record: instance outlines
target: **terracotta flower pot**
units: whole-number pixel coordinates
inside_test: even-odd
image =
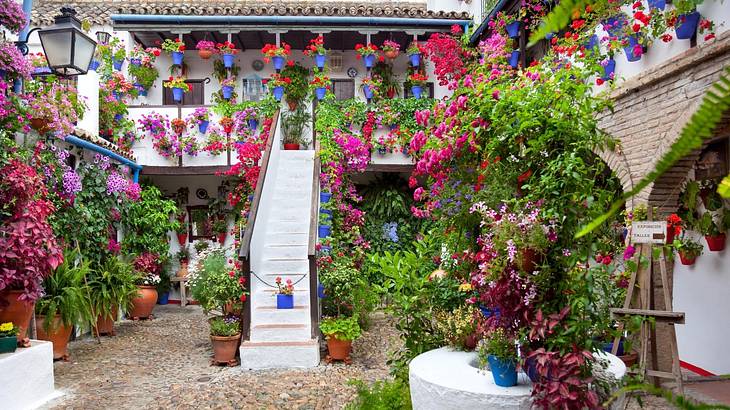
[[[347,364],[351,364],[350,354],[352,345],[352,341],[348,340],[340,340],[332,336],[327,337],[328,354],[325,360],[329,363],[334,360],[343,360]]]
[[[542,255],[535,250],[530,248],[525,248],[520,251],[520,259],[519,266],[524,272],[531,273],[536,270],[542,259]]]
[[[50,131],[49,122],[50,122],[48,119],[44,118],[32,118],[30,121],[30,126],[40,134],[44,134]]]
[[[212,57],[213,53],[213,51],[208,49],[200,49],[202,50],[198,50],[199,57],[204,60],[207,60]]]
[[[284,144],[284,149],[287,150],[299,150],[300,147],[299,144]]]
[[[54,316],[52,324],[48,334],[44,329],[45,316],[39,315],[36,318],[36,331],[38,339],[41,340],[51,341],[53,345],[53,356],[54,360],[61,359],[67,360],[68,356],[67,346],[73,327],[74,326],[67,326],[63,324],[59,315]]]
[[[225,242],[227,234],[225,233],[217,233],[216,236],[218,243],[222,245]]]
[[[384,51],[385,58],[386,57],[390,59],[394,59],[398,57],[399,53],[399,51],[395,50]]]
[[[187,233],[177,233],[177,238],[180,246],[183,247],[186,245],[187,241],[187,237],[188,237]]]
[[[723,233],[715,236],[705,236],[710,251],[718,252],[725,249],[726,239],[726,235],[727,234]]]
[[[34,310],[35,302],[30,302],[18,300],[18,298],[22,293],[22,291],[16,290],[4,290],[0,292],[0,323],[11,322],[20,328],[17,337],[18,342],[22,342],[27,337],[27,330],[30,324],[30,320]]]
[[[232,336],[210,336],[214,353],[213,361],[219,364],[224,363],[230,366],[235,365],[236,361],[235,357],[238,345],[238,341],[240,337],[240,334]]]
[[[684,265],[692,265],[696,262],[697,255],[690,255],[682,251],[679,252],[680,260],[681,264]]]
[[[118,310],[115,305],[112,309],[112,316],[111,318],[105,315],[98,315],[95,328],[95,332],[97,336],[104,335],[115,335],[114,328],[114,324],[117,319],[118,315]]]
[[[666,235],[666,244],[672,244],[674,240],[675,236],[675,231],[673,227],[667,226]]]
[[[188,262],[186,261],[181,261],[179,270],[177,272],[176,276],[179,277],[186,277],[188,274]]]
[[[287,100],[287,103],[289,107],[290,111],[293,111],[297,109],[299,101],[291,101]]]
[[[132,300],[132,308],[127,316],[134,319],[149,318],[156,304],[158,295],[155,286],[138,286],[138,297]]]
[[[619,357],[625,364],[627,368],[632,366],[636,364],[638,360],[638,355],[635,351],[631,353],[620,356]]]

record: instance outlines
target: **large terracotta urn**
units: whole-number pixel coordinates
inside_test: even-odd
[[[17,336],[18,342],[22,342],[25,338],[30,336],[27,332],[34,309],[35,302],[22,301],[18,299],[23,292],[19,290],[4,290],[0,292],[0,323],[10,322],[19,327],[19,332]]]
[[[325,359],[328,364],[335,360],[342,360],[347,364],[351,364],[350,351],[351,353],[352,341],[350,340],[340,340],[333,336],[328,336],[327,340],[328,354]]]
[[[158,294],[155,286],[148,286],[144,285],[138,287],[138,296],[132,300],[132,308],[127,316],[133,319],[145,319],[150,317],[157,301]]]
[[[70,336],[74,326],[67,326],[63,324],[59,315],[54,316],[54,317],[47,333],[44,328],[46,317],[39,314],[36,318],[36,331],[38,339],[52,342],[53,346],[53,356],[54,360],[62,359],[66,360],[68,357],[68,353],[67,348]]]

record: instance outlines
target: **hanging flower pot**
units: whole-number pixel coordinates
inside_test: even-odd
[[[113,58],[112,61],[114,70],[119,71],[121,70],[124,62],[124,59],[119,59]]]
[[[289,107],[290,111],[294,111],[297,109],[299,102],[295,100],[287,100],[287,103]]]
[[[315,95],[318,100],[321,100],[325,97],[327,89],[324,87],[319,87],[315,88]]]
[[[4,323],[11,322],[20,329],[15,338],[17,342],[20,342],[28,336],[26,332],[29,326],[30,322],[35,306],[35,302],[31,302],[19,300],[19,298],[23,292],[19,290],[4,290],[0,292],[0,323]]]
[[[199,49],[198,52],[199,57],[204,60],[207,60],[211,58],[213,54],[213,50],[209,49]]]
[[[284,146],[284,150],[299,150],[300,146],[298,143],[285,143]]]
[[[174,101],[179,102],[181,102],[183,98],[184,90],[183,88],[175,87],[172,88],[173,97]]]
[[[233,67],[235,55],[233,54],[223,54],[222,57],[225,69],[226,68],[231,68]]]
[[[329,236],[331,232],[331,226],[327,225],[320,225],[318,228],[318,234],[320,238],[325,238]]]
[[[293,295],[279,294],[276,295],[277,299],[277,309],[293,309],[294,305],[294,299]]]
[[[622,32],[623,27],[626,23],[624,17],[623,19],[621,15],[617,15],[609,18],[604,22],[602,24],[605,31],[608,32],[611,37],[618,37]]]
[[[409,54],[409,60],[412,67],[418,67],[420,66],[421,58],[421,54],[419,53],[412,53],[414,54]]]
[[[120,93],[116,91],[112,91],[112,95],[115,99],[117,101],[121,101],[123,98],[123,93]]]
[[[222,94],[224,99],[228,100],[232,97],[233,91],[233,87],[231,86],[223,86],[222,89]]]
[[[317,291],[319,299],[320,298],[326,298],[325,288],[323,284],[322,283],[318,283]]]
[[[511,38],[515,38],[519,37],[520,21],[518,20],[506,25],[505,28],[509,37]]]
[[[367,54],[369,55],[365,55],[362,57],[365,67],[369,69],[373,67],[375,63],[376,57],[374,54]]]
[[[390,50],[384,51],[385,58],[386,57],[390,59],[395,59],[398,57],[399,53],[399,51],[394,49]]]
[[[315,64],[320,70],[325,68],[324,67],[326,62],[326,55],[320,54],[315,54],[314,56]]]
[[[172,54],[172,63],[175,65],[182,65],[184,56],[184,53],[180,51],[173,51]]]
[[[389,87],[386,92],[387,97],[390,99],[396,98],[395,97],[396,93],[396,89],[393,87]]]
[[[323,203],[328,203],[330,200],[332,196],[333,195],[329,192],[323,192],[320,192],[320,202]]]
[[[588,43],[585,46],[587,50],[592,50],[599,44],[599,40],[597,35],[592,35],[589,39]]]
[[[651,9],[653,9],[664,10],[666,6],[666,0],[648,0],[648,4]]]
[[[421,98],[422,90],[422,86],[419,86],[415,85],[411,87],[411,91],[413,95],[416,99],[420,99]]]
[[[209,120],[203,120],[198,124],[198,128],[200,133],[205,134],[209,126]]]
[[[95,71],[99,68],[100,64],[100,61],[93,59],[92,59],[89,65],[89,68],[87,68],[91,71]]]
[[[513,68],[517,68],[519,61],[520,51],[518,50],[514,50],[511,54],[509,60],[509,65]]]
[[[709,236],[706,235],[705,238],[707,242],[710,251],[717,252],[723,251],[725,249],[726,241],[726,233],[721,233],[721,234]]]
[[[217,240],[219,244],[223,245],[225,242],[227,235],[227,233],[223,232],[225,233],[218,233],[216,237]]]
[[[138,58],[130,58],[130,64],[134,66],[141,66],[141,60]]]
[[[67,326],[62,323],[60,315],[56,315],[52,320],[50,327],[47,333],[44,324],[47,317],[40,315],[36,315],[36,332],[38,339],[52,342],[53,348],[53,359],[55,360],[68,358],[68,354],[67,347],[73,327],[74,326]]]
[[[368,85],[364,85],[362,88],[365,96],[368,100],[373,98],[373,89]]]
[[[676,26],[675,25],[676,37],[679,39],[691,39],[695,33],[699,22],[700,16],[699,12],[695,11],[687,14],[682,14],[678,16]]]
[[[44,134],[51,130],[50,129],[49,125],[50,121],[46,118],[31,118],[30,123],[31,127],[35,130],[40,134]]]
[[[123,119],[123,114],[122,114],[119,113],[114,115],[114,121],[118,123],[119,122]]]
[[[624,49],[628,62],[635,62],[640,60],[643,54],[643,50],[641,45],[639,44],[637,35],[630,35],[628,38],[629,45],[626,47]]]
[[[495,384],[502,387],[510,387],[517,384],[517,375],[515,361],[504,361],[499,359],[493,355],[489,355],[488,360],[490,368]]]
[[[329,254],[331,252],[332,248],[331,246],[325,245],[321,245],[320,250],[321,252],[325,254]]]
[[[281,101],[282,98],[284,93],[284,87],[282,86],[277,86],[273,88],[273,94],[276,100],[277,101]]]
[[[385,147],[378,147],[377,150],[378,154],[382,156],[386,155],[387,151]]]
[[[139,96],[146,97],[147,95],[147,90],[139,83],[134,83],[135,90],[136,88]]]
[[[258,120],[256,119],[250,119],[247,121],[249,129],[254,130],[256,130],[258,127]]]
[[[684,251],[679,251],[680,261],[682,265],[686,265],[689,266],[694,265],[695,261],[696,261],[697,255],[693,253],[689,253]]]
[[[609,58],[611,59],[608,59],[606,64],[604,67],[604,74],[602,78],[605,82],[606,81],[613,79],[614,77],[616,62],[613,58]]]
[[[274,56],[271,58],[275,69],[277,72],[283,68],[285,62],[285,58],[281,56]]]

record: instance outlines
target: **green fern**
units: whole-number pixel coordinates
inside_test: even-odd
[[[730,110],[730,67],[727,67],[719,79],[705,95],[699,108],[682,130],[680,136],[667,153],[657,162],[656,167],[619,200],[613,203],[609,210],[586,226],[577,234],[576,238],[582,237],[592,231],[621,209],[626,200],[638,193],[669,169],[678,161],[696,149],[701,148],[703,140],[713,136],[713,131],[721,120],[724,112]],[[726,177],[719,189],[720,193],[726,196],[730,193],[730,180]]]
[[[543,20],[542,24],[538,27],[537,31],[532,33],[528,47],[533,45],[544,38],[548,34],[552,32],[557,32],[564,28],[571,20],[573,15],[576,10],[584,10],[586,5],[594,3],[594,1],[582,0],[561,0]]]

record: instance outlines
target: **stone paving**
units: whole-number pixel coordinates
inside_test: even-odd
[[[240,367],[229,368],[209,366],[211,352],[207,323],[199,307],[195,306],[180,307],[175,305],[157,306],[154,312],[156,318],[151,321],[123,321],[117,324],[116,337],[102,337],[100,345],[94,338],[86,337],[69,344],[70,362],[56,362],[54,368],[57,388],[65,393],[63,397],[49,404],[46,408],[71,409],[131,409],[154,408],[167,409],[212,408],[261,409],[338,409],[351,399],[354,389],[345,382],[353,378],[371,381],[387,377],[386,353],[398,340],[395,330],[382,315],[375,315],[372,325],[354,345],[353,364],[349,366],[339,363],[303,370],[241,371]]]

